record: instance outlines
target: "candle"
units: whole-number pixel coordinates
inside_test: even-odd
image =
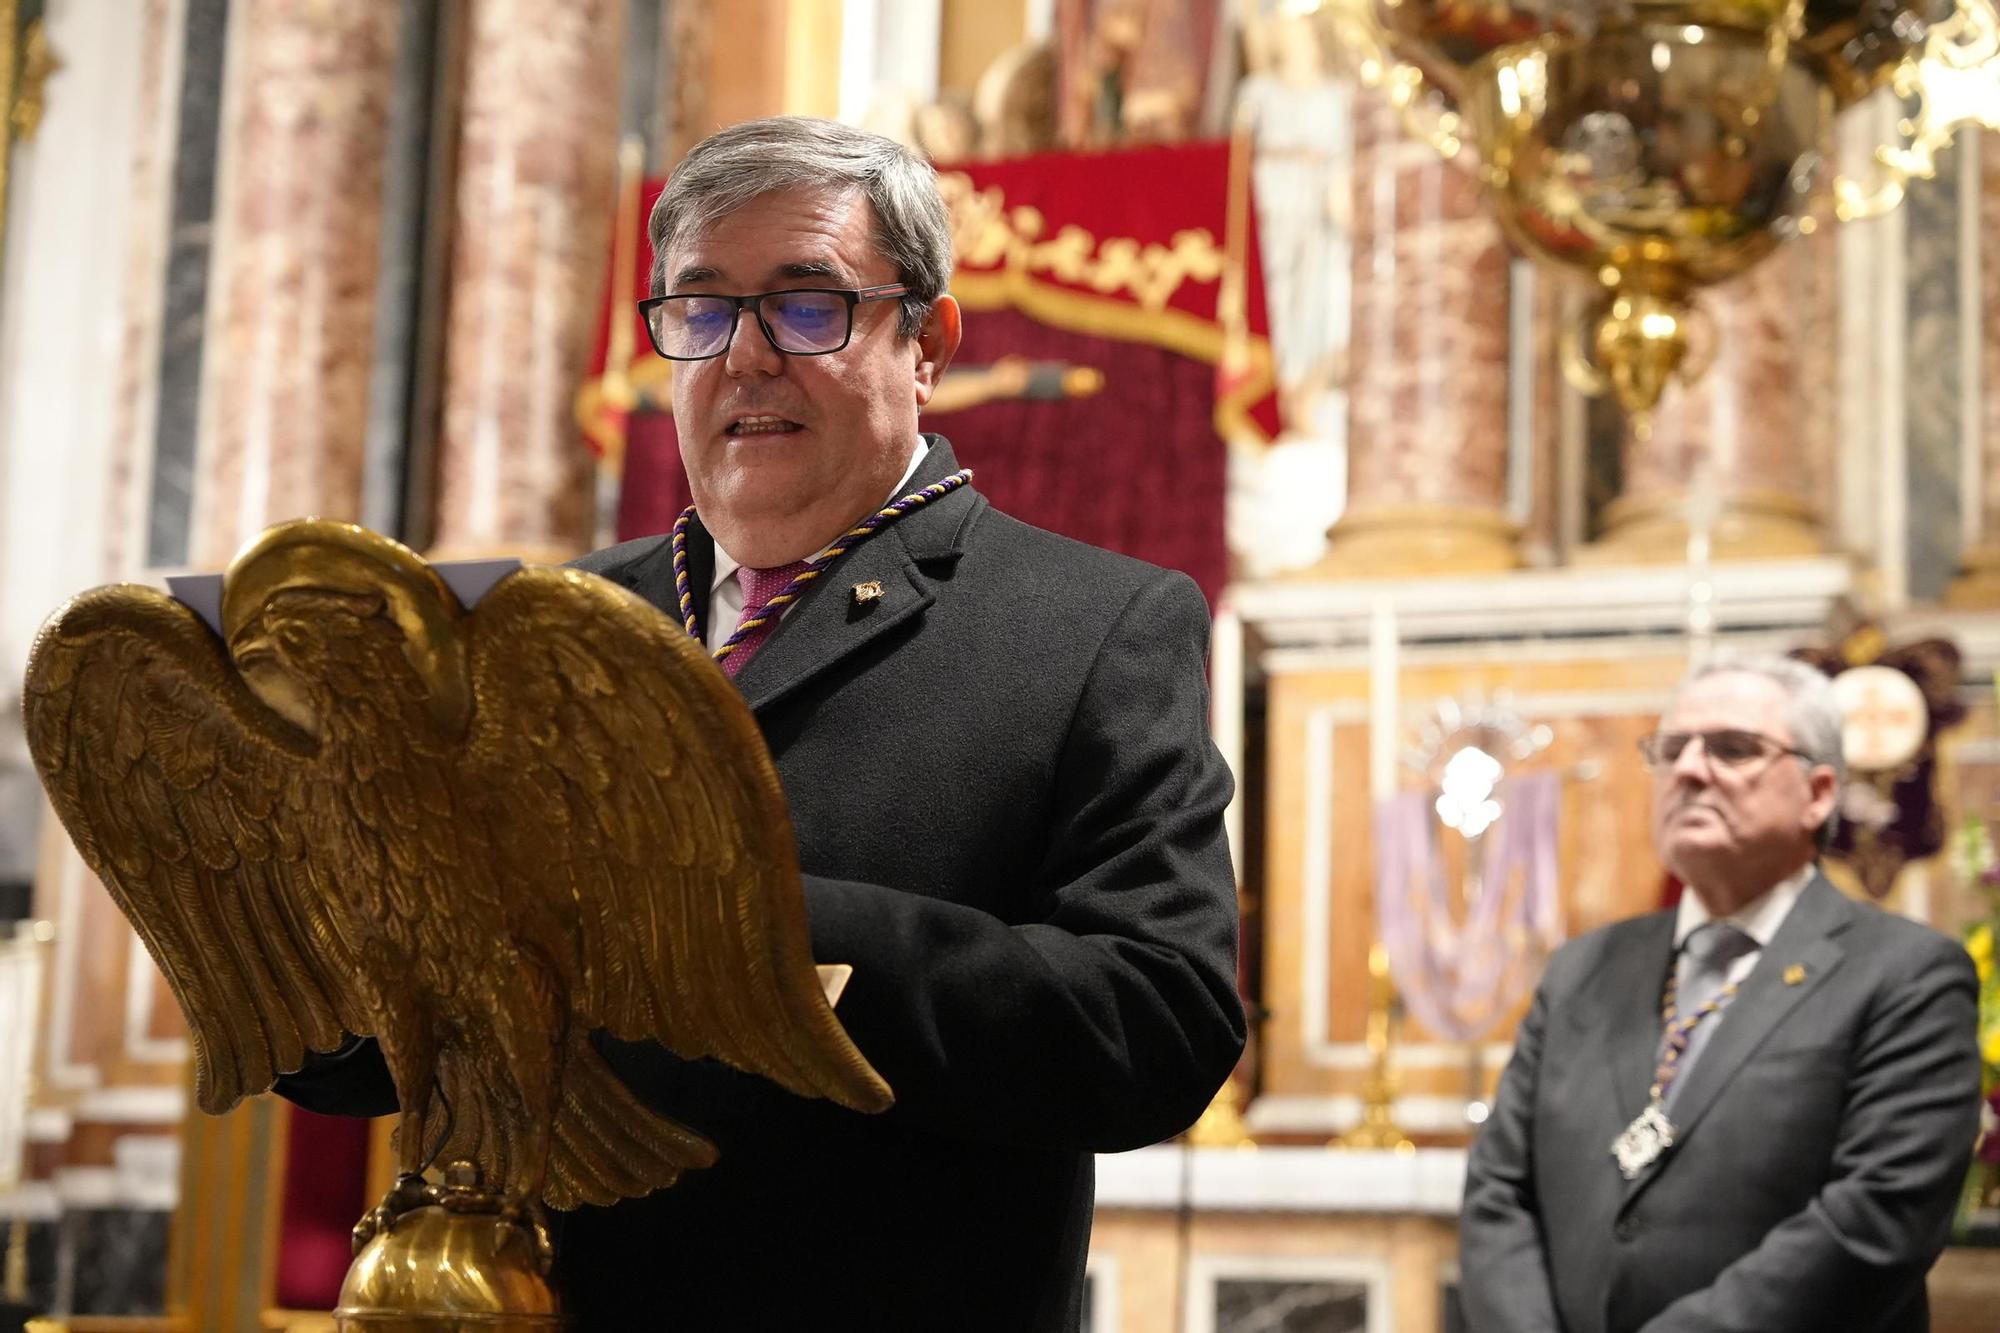
[[[1399,689],[1399,640],[1394,599],[1385,593],[1375,597],[1371,606],[1369,644],[1370,793],[1377,803],[1395,794],[1397,788]]]

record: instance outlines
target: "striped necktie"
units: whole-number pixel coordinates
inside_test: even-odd
[[[1755,938],[1726,921],[1710,921],[1693,932],[1683,946],[1686,958],[1681,967],[1677,1006],[1682,1015],[1695,1014],[1724,991],[1733,965],[1741,958],[1762,948]],[[1676,1063],[1672,1082],[1662,1095],[1666,1106],[1670,1109],[1687,1076],[1724,1015],[1720,1009],[1690,1033],[1688,1044]]]
[[[742,619],[751,619],[761,614],[769,602],[789,588],[797,575],[810,567],[806,561],[796,561],[783,566],[772,568],[740,567],[737,576],[745,594]],[[766,623],[757,627],[738,641],[734,650],[718,662],[725,674],[733,678],[770,636],[782,617],[774,616]]]

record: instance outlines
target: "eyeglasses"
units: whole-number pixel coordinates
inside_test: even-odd
[[[660,296],[640,301],[638,307],[656,353],[669,360],[688,361],[710,359],[725,353],[731,347],[742,309],[750,309],[774,349],[789,355],[822,355],[842,350],[851,338],[854,308],[859,304],[896,298],[909,294],[906,284],[894,283],[855,289],[803,288],[737,296],[703,293]]]
[[[1703,730],[1660,730],[1639,738],[1638,749],[1645,763],[1656,771],[1674,766],[1691,741],[1700,740],[1705,755],[1715,764],[1730,768],[1738,768],[1783,754],[1809,759],[1805,753],[1765,734],[1743,729],[1720,728]]]

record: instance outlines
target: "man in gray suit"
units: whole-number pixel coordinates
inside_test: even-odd
[[[1552,957],[1470,1162],[1461,1225],[1462,1294],[1471,1333],[1785,1333],[1901,1333],[1929,1328],[1924,1276],[1942,1248],[1977,1126],[1976,975],[1965,950],[1940,934],[1842,896],[1815,867],[1816,848],[1834,813],[1842,773],[1840,715],[1825,676],[1796,661],[1746,657],[1695,671],[1641,751],[1654,775],[1653,836],[1662,861],[1688,886],[1678,909],[1619,923],[1573,941]]]

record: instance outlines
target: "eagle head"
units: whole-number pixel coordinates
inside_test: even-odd
[[[392,689],[398,699],[417,702],[450,737],[462,734],[470,718],[472,703],[462,607],[434,571],[406,547],[353,525],[308,518],[274,526],[244,549],[225,573],[222,618],[227,650],[250,689],[269,707],[310,734],[322,738],[343,701]]]

